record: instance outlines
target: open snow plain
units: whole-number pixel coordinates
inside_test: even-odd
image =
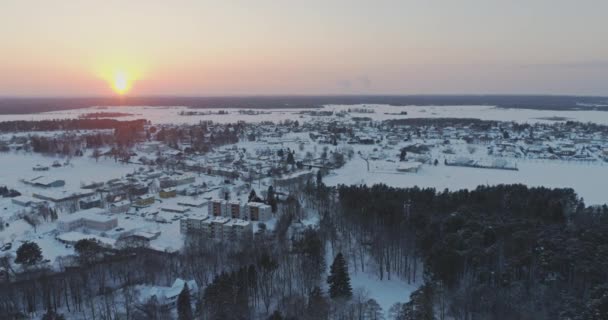
[[[553,122],[557,119],[604,124],[608,124],[608,111],[587,110],[569,111],[538,110],[530,109],[511,109],[488,106],[407,106],[368,105],[328,105],[321,108],[298,109],[294,108],[280,109],[253,109],[260,114],[249,113],[252,109],[223,108],[195,109],[181,106],[169,107],[126,106],[116,107],[94,107],[79,109],[29,114],[0,115],[1,121],[22,120],[39,120],[77,118],[88,113],[99,112],[118,112],[131,114],[117,119],[121,120],[148,119],[154,124],[175,123],[196,123],[209,120],[220,123],[227,123],[240,121],[253,122],[295,120],[307,120],[314,117],[305,113],[312,111],[333,111],[335,115],[328,118],[333,118],[338,112],[361,108],[373,109],[374,113],[357,114],[362,117],[369,117],[374,120],[380,120],[414,118],[477,118],[482,120],[513,121],[522,123]],[[196,112],[201,113],[184,115],[185,112]],[[399,114],[406,111],[408,114]]]

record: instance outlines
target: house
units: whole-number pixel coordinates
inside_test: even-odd
[[[171,187],[169,188],[160,189],[162,190],[159,192],[159,196],[162,198],[171,198],[176,196],[177,194],[177,192],[175,188]]]
[[[135,196],[139,196],[147,194],[149,191],[149,187],[141,183],[136,183],[132,185],[131,184],[129,191],[130,194]]]
[[[48,201],[54,203],[56,208],[61,211],[70,212],[74,212],[78,210],[78,203],[80,199],[88,197],[94,195],[94,192],[90,191],[85,192],[79,191],[57,190],[49,190],[42,193],[33,193],[33,197],[37,199]]]
[[[162,308],[172,309],[177,307],[177,299],[186,284],[187,285],[191,295],[195,296],[198,294],[199,290],[198,286],[195,280],[187,281],[177,278],[171,287],[153,286],[148,286],[142,285],[137,287],[139,303],[143,304],[149,301],[150,299],[155,298]]]
[[[116,218],[105,215],[106,211],[100,208],[92,208],[71,214],[60,216],[57,222],[57,229],[62,232],[67,232],[82,228],[85,229],[89,229],[99,231],[106,231],[117,227],[118,223]]]
[[[208,202],[204,200],[199,200],[191,199],[193,200],[185,199],[180,199],[177,203],[178,205],[196,208],[200,208],[206,204]]]
[[[163,176],[158,179],[160,188],[168,188],[175,187],[176,185],[175,181],[169,176]]]
[[[33,207],[44,204],[45,201],[40,200],[32,197],[21,195],[22,196],[18,196],[11,199],[11,202],[17,205],[24,207]]]
[[[23,182],[37,187],[46,188],[61,187],[65,186],[65,181],[63,180],[51,178],[43,176],[39,176],[28,180],[24,180]]]
[[[110,212],[115,214],[119,213],[123,213],[127,212],[131,204],[129,200],[125,199],[126,200],[123,200],[111,203],[108,206]]]
[[[80,209],[84,210],[92,208],[101,208],[102,204],[101,197],[97,196],[89,196],[91,197],[84,198],[79,200],[79,205]]]
[[[190,174],[183,174],[172,178],[176,186],[193,183],[195,182],[195,176]]]
[[[422,163],[418,162],[403,162],[399,164],[396,170],[400,172],[418,172],[422,165]]]
[[[134,205],[140,207],[146,207],[153,204],[155,200],[155,196],[151,194],[143,194],[145,195],[140,195],[134,198]]]
[[[174,206],[168,205],[162,207],[161,210],[162,211],[166,212],[179,213],[183,214],[189,211],[191,209],[187,207],[178,206]]]

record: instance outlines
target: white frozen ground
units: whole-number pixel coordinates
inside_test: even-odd
[[[0,184],[17,187],[26,186],[19,181],[37,176],[45,176],[58,179],[65,180],[66,184],[64,188],[76,191],[80,189],[81,183],[100,182],[104,182],[112,178],[119,178],[128,173],[132,173],[138,166],[136,165],[117,163],[112,159],[108,159],[101,157],[98,162],[89,157],[75,157],[71,159],[69,165],[56,168],[52,168],[48,171],[35,172],[31,168],[38,164],[49,166],[56,160],[62,164],[67,160],[56,157],[48,157],[35,153],[0,153]],[[25,195],[32,195],[27,192],[35,189],[27,188]]]
[[[516,159],[518,171],[483,169],[444,166],[440,153],[433,156],[439,159],[439,166],[423,165],[418,173],[400,173],[395,170],[398,163],[385,161],[371,161],[369,173],[365,162],[357,155],[358,151],[369,152],[369,146],[353,146],[355,155],[345,166],[324,178],[325,184],[367,184],[384,183],[392,186],[407,187],[412,186],[456,189],[471,188],[486,184],[521,183],[532,186],[571,187],[589,204],[603,204],[608,202],[608,166],[599,160],[594,163],[571,162],[552,160],[536,160]],[[330,110],[335,112],[357,108],[374,108],[374,113],[351,113],[350,116],[369,117],[376,120],[400,118],[477,118],[487,120],[527,122],[551,122],[548,118],[561,117],[584,122],[608,124],[608,112],[596,111],[549,111],[497,108],[490,106],[462,106],[434,107],[410,106],[402,107],[363,105],[357,106],[341,106],[333,105],[318,109],[280,109],[258,110],[270,114],[250,115],[238,113],[238,109],[191,109],[183,107],[168,108],[154,107],[127,107],[93,108],[23,115],[0,115],[0,121],[75,118],[82,114],[93,112],[118,112],[133,113],[133,116],[116,118],[122,120],[145,118],[154,123],[196,123],[207,120],[222,123],[240,121],[250,122],[296,120],[302,122],[316,117],[298,114],[302,111]],[[29,196],[34,189],[21,183],[20,179],[41,175],[66,180],[66,190],[77,190],[82,182],[103,181],[113,178],[118,178],[137,169],[138,165],[116,163],[111,159],[102,158],[97,162],[89,157],[73,158],[70,165],[39,173],[31,170],[36,164],[49,165],[55,160],[66,161],[34,154],[12,153],[0,153],[0,184],[15,188]],[[23,220],[10,221],[10,227],[0,232],[0,245],[14,241],[11,251],[13,255],[21,240],[35,240],[41,247],[44,257],[53,263],[56,257],[73,254],[73,249],[59,243],[52,233],[56,223],[44,223],[35,230]],[[395,302],[405,302],[421,282],[410,284],[398,279],[380,281],[371,273],[351,272],[352,288],[364,287],[371,298],[376,299],[386,313]],[[156,224],[139,217],[123,214],[119,215],[119,226],[126,229],[141,227],[151,231],[162,230],[161,237],[151,244],[162,249],[177,249],[182,245],[179,233],[179,214],[163,212],[159,215],[169,220],[168,224]],[[5,218],[20,209],[8,199],[0,199],[0,216]],[[225,110],[230,114],[182,116],[178,113],[182,111],[215,112]],[[239,142],[239,148],[263,147],[264,142]],[[154,205],[154,209],[164,205],[175,205],[176,199],[170,199]],[[203,181],[217,183],[216,178],[205,176],[197,178],[197,183]],[[308,144],[304,148],[304,152],[325,146]],[[297,150],[300,145],[296,142],[283,144]],[[328,252],[327,265],[331,264],[333,257]],[[408,115],[396,115],[402,111],[407,111]],[[320,118],[331,120],[336,116]],[[195,209],[205,212],[207,208]],[[303,139],[307,134],[299,134]]]
[[[362,292],[367,295],[367,299],[373,298],[379,303],[386,317],[391,306],[397,303],[403,303],[409,301],[410,294],[414,291],[422,284],[422,278],[423,271],[422,266],[417,273],[417,278],[413,282],[408,284],[408,282],[393,276],[390,280],[380,280],[377,275],[367,268],[365,272],[358,271],[354,271],[351,262],[349,262],[349,272],[353,294],[356,295]],[[330,245],[326,245],[326,251],[325,258],[327,266],[326,275],[328,275],[334,258],[334,254]],[[324,282],[323,291],[328,292],[328,287]]]
[[[601,162],[591,164],[587,163],[546,160],[526,160],[518,159],[517,165],[520,171],[457,167],[444,165],[441,160],[438,166],[425,165],[416,173],[399,173],[395,171],[396,164],[383,161],[376,161],[370,162],[370,172],[367,171],[365,160],[355,157],[342,168],[337,170],[324,179],[325,183],[329,185],[346,184],[364,184],[371,185],[381,183],[396,187],[432,187],[441,191],[446,188],[456,190],[465,188],[473,189],[480,185],[488,185],[522,183],[531,186],[541,186],[561,188],[573,188],[579,196],[584,198],[586,205],[595,205],[608,203],[608,166]]]
[[[303,111],[332,111],[337,112],[350,109],[361,108],[375,109],[374,113],[367,113],[353,114],[353,116],[369,117],[375,120],[410,118],[478,118],[484,120],[511,121],[532,123],[539,122],[552,122],[551,117],[561,117],[582,122],[592,122],[602,124],[608,124],[608,111],[588,111],[584,110],[568,111],[513,109],[497,108],[493,106],[396,106],[371,105],[328,105],[318,109],[253,109],[266,114],[252,115],[239,113],[239,111],[252,109],[221,108],[195,109],[179,106],[169,107],[124,106],[116,107],[93,107],[80,109],[57,111],[33,114],[0,115],[0,121],[57,119],[76,118],[81,115],[94,112],[114,112],[129,113],[133,115],[116,118],[122,120],[129,120],[145,118],[156,124],[167,123],[197,123],[201,121],[211,120],[220,123],[226,123],[240,121],[252,122],[271,121],[298,120],[303,121],[311,118],[311,116],[298,114]],[[187,111],[216,113],[221,110],[228,114],[193,115],[183,116],[178,113]],[[406,111],[408,115],[399,115],[401,111]]]

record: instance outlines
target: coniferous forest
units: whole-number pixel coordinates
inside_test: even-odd
[[[608,262],[606,258],[608,239],[607,207],[586,208],[571,189],[528,188],[522,185],[481,186],[472,191],[436,192],[431,189],[400,189],[377,185],[370,188],[362,186],[342,186],[337,189],[343,211],[342,218],[354,228],[359,228],[358,237],[375,247],[378,263],[386,266],[382,272],[408,273],[408,265],[401,251],[407,248],[415,248],[415,253],[408,253],[421,258],[425,267],[425,285],[412,295],[411,301],[403,306],[403,319],[605,319],[608,315]]]

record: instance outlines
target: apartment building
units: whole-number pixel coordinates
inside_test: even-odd
[[[253,236],[253,224],[249,221],[238,219],[233,219],[228,217],[208,216],[203,216],[199,217],[192,217],[180,220],[180,232],[183,234],[197,234],[207,239],[218,241],[235,242],[237,241],[251,239]]]
[[[253,221],[265,221],[269,220],[272,216],[272,211],[271,206],[263,203],[255,202],[250,202],[245,205],[245,213],[248,220]]]
[[[227,200],[215,199],[211,200],[208,204],[208,215],[214,217],[219,217],[224,216],[224,217],[228,215],[227,212]]]

